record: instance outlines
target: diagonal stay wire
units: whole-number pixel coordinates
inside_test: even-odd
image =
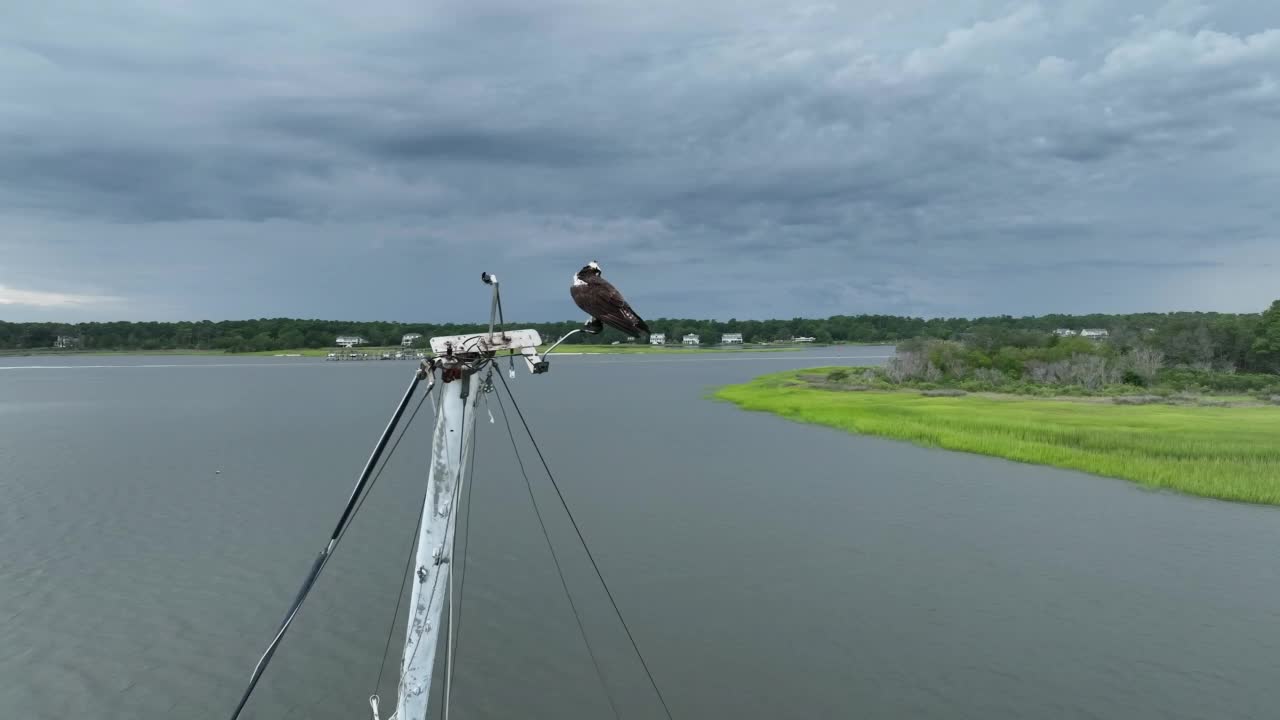
[[[359,500],[352,513],[352,521],[359,512],[380,477],[385,470],[400,443],[409,431],[416,416],[427,398],[431,393],[429,389],[418,402],[405,424],[404,428],[391,446],[386,457],[379,468],[370,481],[368,488]],[[339,537],[340,542],[353,523],[347,523]],[[336,555],[337,549],[336,546],[332,555]]]
[[[408,429],[408,423],[382,462],[377,474],[370,480],[369,474],[382,452],[421,378],[417,375],[404,394],[364,468],[348,502],[327,544],[313,562],[312,567],[295,597],[286,616],[254,668],[247,686],[231,715],[231,720],[238,720],[291,624],[301,610],[304,601],[311,591],[323,570],[335,554],[356,515],[368,496],[368,491],[380,476]],[[421,399],[410,418],[410,423],[423,403]]]
[[[386,662],[403,598],[405,588],[415,554],[418,531],[425,508],[425,500],[420,506],[417,520],[414,524],[407,554],[406,562],[402,575],[402,582],[397,598],[397,603],[389,627],[388,635],[384,647],[377,678],[373,687],[373,693],[378,693],[380,688]],[[434,388],[430,388],[419,401],[409,418],[404,429],[393,444],[388,454],[386,461],[372,479],[369,489],[372,489],[393,455],[400,442],[409,431],[416,416],[426,399]],[[364,501],[363,497],[352,515],[357,514]]]
[[[399,592],[396,607],[389,625],[389,629],[376,681],[373,687],[375,693],[379,692],[391,643],[405,592],[405,587],[412,568],[419,531],[423,515],[425,511],[425,497],[419,511],[417,520],[413,526],[404,569],[402,575],[402,582]]]
[[[603,587],[660,702],[668,719],[671,720],[672,714],[621,612],[619,607],[600,570],[556,480],[545,459],[518,404],[513,395],[505,378],[499,372],[498,376],[520,419],[560,501]]]
[[[615,702],[604,678],[602,669],[585,631],[584,625],[570,592],[563,571],[542,516],[514,436],[505,407],[500,395],[496,394],[497,398],[519,467],[527,488],[535,514],[540,525],[552,557],[556,570],[587,650],[615,719],[620,717]]]

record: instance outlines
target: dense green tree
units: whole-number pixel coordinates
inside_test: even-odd
[[[1167,337],[1163,345],[1167,359],[1175,364],[1199,367],[1210,367],[1214,357],[1214,348],[1212,338],[1206,323],[1202,321],[1189,326],[1184,327]]]
[[[281,349],[289,349],[303,347],[305,344],[305,337],[302,331],[297,328],[291,328],[280,334],[278,343]]]
[[[1251,347],[1252,353],[1256,357],[1261,369],[1273,372],[1280,372],[1280,300],[1276,300],[1263,315],[1257,327],[1256,335]]]
[[[717,344],[723,332],[741,332],[748,343],[787,341],[796,336],[812,336],[823,342],[870,342],[897,343],[919,337],[962,341],[969,347],[983,352],[967,362],[1019,372],[1034,350],[1048,348],[1069,355],[1084,348],[1123,354],[1140,347],[1161,352],[1166,366],[1251,371],[1280,372],[1280,312],[1274,304],[1265,313],[1235,314],[1186,312],[1115,315],[1051,315],[1027,317],[919,318],[883,315],[836,315],[832,317],[721,321],[685,318],[648,319],[653,332],[666,333],[669,344],[678,344],[685,333],[697,333],[705,344]],[[79,336],[81,348],[95,350],[214,348],[237,352],[301,347],[333,347],[337,335],[352,334],[363,336],[372,345],[399,345],[403,333],[422,333],[421,347],[431,336],[475,332],[488,326],[477,323],[400,323],[277,318],[260,318],[251,320],[182,322],[0,323],[0,350],[50,349],[58,335]],[[533,327],[549,342],[582,325],[580,319],[546,323],[509,322],[507,327]],[[1076,337],[1060,338],[1052,333],[1057,328],[1079,329],[1089,327],[1106,328],[1111,336],[1102,344]],[[607,344],[625,337],[609,328],[598,335],[576,334],[567,343]]]

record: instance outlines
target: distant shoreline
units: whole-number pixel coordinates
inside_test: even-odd
[[[397,346],[369,347],[358,347],[351,348],[298,348],[234,353],[215,349],[87,350],[47,349],[20,349],[0,350],[0,357],[30,357],[161,356],[274,357],[279,356],[325,357],[331,353],[355,352],[377,355],[407,350],[416,352],[420,349]],[[656,346],[637,344],[613,345],[561,344],[553,354],[640,354],[724,352],[792,352],[814,347],[851,346],[877,346],[892,345],[892,342],[844,342],[840,343],[780,343],[765,345],[711,345],[692,347],[677,345]]]

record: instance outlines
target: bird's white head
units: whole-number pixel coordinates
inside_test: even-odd
[[[593,278],[598,278],[601,274],[598,263],[593,260],[579,270],[574,276],[574,286],[586,285]]]

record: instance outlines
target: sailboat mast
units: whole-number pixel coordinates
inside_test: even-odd
[[[521,356],[533,375],[546,373],[550,363],[537,352],[543,341],[535,329],[504,330],[494,327],[501,305],[497,277],[483,272],[482,281],[493,289],[488,333],[430,338],[433,358],[426,367],[426,372],[440,372],[442,398],[433,435],[432,454],[412,576],[410,611],[402,654],[395,720],[427,720],[433,675],[442,634],[444,609],[449,600],[454,537],[457,527],[457,501],[473,455],[476,411],[479,396],[492,388],[488,381],[498,352]],[[371,698],[376,720],[377,715],[376,698]]]
[[[443,610],[451,595],[450,578],[460,490],[473,454],[476,407],[480,395],[493,389],[490,380],[498,353],[521,357],[534,376],[549,371],[549,360],[538,352],[543,340],[535,329],[506,330],[496,327],[501,321],[501,303],[497,278],[486,271],[481,279],[493,288],[489,332],[431,338],[432,359],[423,362],[372,453],[330,539],[315,561],[284,621],[254,669],[248,685],[231,717],[237,720],[289,626],[364,499],[363,493],[382,453],[420,380],[429,379],[428,394],[435,385],[435,373],[440,372],[442,398],[433,435],[432,453],[412,575],[410,614],[402,654],[395,720],[426,720],[441,633]],[[373,720],[380,720],[379,697],[376,693],[368,697]]]
[[[460,496],[459,489],[471,459],[480,379],[464,362],[451,366],[446,364],[441,368],[444,379],[440,409],[433,436],[433,446],[413,574],[409,617],[401,664],[401,680],[395,717],[399,720],[426,720],[431,684],[442,625],[442,613],[448,598],[453,542],[456,525],[455,503]]]

